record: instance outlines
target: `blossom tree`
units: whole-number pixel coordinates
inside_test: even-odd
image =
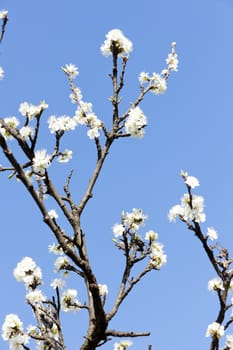
[[[49,246],[49,251],[56,256],[54,265],[57,276],[51,283],[53,294],[52,298],[47,297],[42,290],[43,279],[41,269],[31,257],[27,256],[22,258],[13,271],[15,279],[19,282],[23,282],[26,290],[26,300],[35,318],[35,324],[25,329],[18,315],[8,314],[2,327],[2,338],[9,342],[10,349],[32,349],[35,342],[38,349],[48,350],[50,349],[63,350],[67,349],[61,319],[61,312],[88,311],[88,324],[81,350],[95,349],[115,338],[128,338],[117,342],[113,346],[114,350],[124,350],[133,344],[131,338],[151,335],[149,331],[116,330],[111,328],[111,322],[117,314],[123,302],[134,288],[148,273],[160,270],[168,260],[162,244],[158,240],[158,233],[152,229],[142,233],[142,229],[148,217],[141,208],[133,208],[131,212],[122,211],[117,222],[112,226],[113,244],[124,255],[124,266],[119,287],[113,304],[108,311],[105,305],[108,294],[108,286],[99,282],[89,259],[87,240],[88,232],[84,232],[81,219],[94,192],[95,186],[114,141],[131,137],[143,138],[147,124],[147,118],[139,105],[148,93],[159,95],[165,93],[170,73],[178,70],[178,60],[174,41],[171,45],[171,50],[166,60],[166,66],[161,73],[139,73],[139,93],[122,115],[119,111],[120,95],[125,84],[125,74],[130,54],[133,48],[132,42],[118,28],[107,32],[106,39],[99,49],[103,55],[112,58],[112,71],[110,75],[113,91],[110,100],[112,107],[111,125],[107,128],[107,123],[95,114],[92,104],[84,100],[81,89],[74,82],[80,72],[74,64],[66,64],[61,68],[67,78],[70,89],[70,98],[75,107],[74,116],[62,115],[51,115],[48,119],[48,127],[54,144],[50,153],[46,147],[38,147],[42,123],[41,116],[49,106],[44,100],[37,105],[27,102],[22,102],[19,107],[20,117],[10,116],[0,119],[0,145],[5,163],[1,165],[0,170],[3,174],[8,173],[8,178],[19,180],[35,203],[44,221],[54,236],[56,243]],[[233,302],[228,300],[230,291],[233,287],[232,281],[233,273],[230,268],[232,262],[228,250],[215,243],[218,235],[214,228],[209,227],[207,233],[202,233],[201,224],[206,220],[203,197],[193,194],[192,190],[199,185],[199,181],[182,170],[181,175],[188,190],[181,200],[181,204],[176,205],[169,211],[169,221],[178,219],[186,224],[188,230],[192,231],[200,242],[217,276],[208,283],[209,289],[217,294],[220,306],[216,319],[207,328],[206,335],[211,338],[209,350],[219,350],[220,340],[233,321],[233,313],[229,315]],[[61,192],[50,172],[55,163],[66,164],[72,159],[72,149],[62,149],[62,137],[69,132],[76,132],[81,125],[86,128],[88,137],[96,149],[96,159],[92,175],[81,199],[77,201],[75,192],[70,190],[73,179],[73,171],[69,172]],[[86,290],[86,300],[76,289],[66,288],[67,281],[64,277],[70,274],[81,280]],[[0,43],[3,39],[8,19],[8,11],[0,11],[1,26]],[[233,335],[228,334],[223,350],[233,350]],[[0,78],[4,78],[4,70],[0,66]],[[64,219],[66,223],[63,228]]]

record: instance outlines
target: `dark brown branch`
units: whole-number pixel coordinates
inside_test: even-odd
[[[7,13],[4,17],[3,15],[2,21],[2,25],[0,35],[0,43],[2,42],[5,32],[6,27],[8,20],[8,18]]]
[[[149,332],[134,332],[120,331],[112,330],[108,329],[105,333],[108,338],[108,336],[119,337],[137,337],[150,336],[151,333]]]

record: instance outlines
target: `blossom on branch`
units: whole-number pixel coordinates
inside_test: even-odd
[[[12,116],[13,117],[8,117],[4,118],[4,123],[5,121],[6,125],[13,129],[16,129],[19,124],[19,120],[16,117]],[[7,130],[2,126],[0,128],[0,132],[5,139],[7,139],[12,140],[13,138],[13,137],[9,131]]]
[[[156,243],[152,243],[151,249],[152,247],[152,252],[150,256],[151,260],[150,261],[150,265],[152,265],[154,269],[159,269],[164,265],[166,264],[167,260],[167,255],[164,253],[163,246],[161,243],[155,242]]]
[[[49,128],[51,133],[62,132],[72,130],[74,130],[76,126],[76,123],[74,119],[68,116],[64,115],[57,117],[54,115],[53,115],[49,117],[48,122]]]
[[[31,120],[38,115],[40,115],[42,111],[48,108],[48,104],[45,103],[45,101],[43,101],[38,105],[36,105],[26,102],[21,103],[19,107],[19,112],[20,112],[22,116],[26,116],[29,120]]]
[[[118,29],[114,29],[114,30],[109,31],[106,36],[106,39],[103,44],[102,44],[100,49],[103,55],[107,57],[108,56],[114,53],[119,56],[128,56],[132,50],[133,49],[133,45],[131,41],[125,37],[122,31]]]
[[[67,64],[63,67],[62,68],[62,69],[67,75],[73,79],[79,74],[78,69],[75,65],[71,64]]]
[[[3,20],[7,18],[8,12],[7,10],[1,10],[0,13],[0,19],[4,19]]]
[[[59,155],[58,159],[57,159],[59,163],[67,163],[71,158],[72,160],[72,152],[73,154],[72,150],[69,150],[67,149],[65,150],[59,154]]]
[[[28,257],[24,257],[17,265],[13,272],[14,277],[15,277],[18,282],[24,282],[25,284],[26,289],[32,289],[34,290],[37,286],[42,284],[42,273],[40,267],[36,266],[36,264],[32,258]]]
[[[225,346],[227,347],[227,350],[233,350],[233,335],[227,335],[226,338],[226,342]]]
[[[178,65],[179,61],[178,60],[178,56],[176,52],[175,51],[176,42],[172,42],[171,47],[172,45],[172,49],[171,53],[169,53],[167,58],[166,61],[166,62],[168,66],[168,70],[171,71],[178,71]]]
[[[177,217],[187,222],[190,221],[200,222],[204,222],[206,218],[205,214],[203,213],[204,207],[204,198],[201,196],[196,195],[192,195],[192,199],[191,199],[189,194],[185,193],[181,199],[181,203],[182,204],[173,206],[170,210],[168,216],[170,222],[175,222]]]
[[[224,290],[223,281],[219,278],[214,278],[208,282],[208,290],[212,291],[223,290]]]
[[[33,171],[35,172],[43,175],[44,174],[46,169],[49,167],[51,159],[50,155],[48,155],[45,149],[43,149],[35,152],[35,155],[33,159]]]
[[[64,291],[61,298],[61,307],[64,312],[75,311],[77,311],[79,308],[80,310],[80,304],[77,298],[77,291],[74,289],[69,289],[65,291]]]
[[[216,230],[214,228],[210,227],[209,228],[208,226],[207,231],[206,237],[208,237],[211,241],[212,239],[212,241],[217,239],[218,238],[218,234]]]
[[[206,333],[206,337],[210,337],[215,336],[218,338],[221,338],[224,334],[224,326],[219,324],[220,323],[214,322],[209,325],[208,326]]]
[[[185,180],[185,183],[190,187],[193,189],[194,189],[194,188],[199,186],[199,181],[196,177],[192,176],[187,176]]]
[[[128,117],[125,123],[125,129],[127,133],[134,137],[141,138],[144,136],[144,128],[146,127],[147,123],[147,119],[142,110],[138,106],[136,107],[131,109],[129,113]]]
[[[29,340],[29,336],[23,332],[23,324],[19,318],[16,314],[8,314],[5,318],[5,320],[2,327],[2,336],[3,340],[9,340],[9,349],[12,350],[22,350],[26,348],[22,346],[27,344]]]

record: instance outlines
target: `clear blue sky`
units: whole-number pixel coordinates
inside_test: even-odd
[[[1,117],[18,114],[19,103],[26,101],[37,104],[43,99],[50,105],[44,116],[44,122],[50,114],[74,114],[74,107],[69,101],[69,88],[60,67],[67,63],[75,63],[79,68],[80,73],[77,83],[82,89],[85,100],[92,102],[97,116],[107,121],[111,116],[111,108],[108,98],[112,92],[110,79],[111,61],[100,54],[99,48],[110,29],[119,28],[133,41],[134,50],[128,63],[122,108],[130,103],[137,94],[138,74],[142,71],[162,71],[171,41],[176,41],[180,61],[179,72],[172,75],[167,92],[164,96],[149,95],[141,106],[148,118],[148,125],[144,140],[125,140],[117,142],[109,156],[97,185],[94,197],[89,204],[83,220],[89,245],[91,259],[100,282],[109,284],[109,306],[120,278],[123,262],[122,254],[113,247],[111,227],[118,220],[122,209],[129,211],[134,207],[140,207],[150,216],[146,228],[158,230],[168,256],[168,264],[159,272],[152,273],[133,292],[123,306],[112,326],[120,330],[152,331],[151,339],[134,340],[135,349],[146,349],[148,344],[153,344],[153,350],[183,349],[208,349],[209,341],[205,336],[207,325],[215,320],[218,308],[217,299],[207,289],[208,280],[215,276],[200,245],[181,223],[169,224],[167,214],[171,206],[177,203],[185,190],[179,175],[181,168],[200,179],[201,186],[196,192],[205,196],[207,220],[203,227],[214,226],[219,233],[219,242],[232,250],[232,226],[233,160],[232,75],[233,4],[231,0],[198,0],[192,1],[176,0],[115,1],[44,1],[12,1],[2,0],[0,8],[9,10],[9,21],[4,40],[0,48],[0,65],[4,67],[6,78],[0,82]],[[12,276],[13,269],[23,256],[32,256],[44,271],[45,291],[53,277],[53,256],[48,255],[47,247],[53,240],[50,233],[43,223],[35,206],[20,184],[6,179],[6,174],[1,174],[0,192],[1,196],[1,236],[0,273],[1,289],[0,324],[7,313],[17,313],[26,325],[34,322],[30,311],[24,300],[25,293],[23,285],[17,283]],[[56,175],[56,181],[61,185],[71,166],[76,168],[74,189],[78,196],[82,194],[94,162],[95,149],[83,131],[66,139],[68,147],[72,147],[75,153],[72,165],[65,165]],[[64,316],[65,334],[69,350],[79,349],[84,320],[77,315]],[[41,145],[48,147],[46,130],[41,139]],[[7,350],[9,345],[0,339],[0,349]],[[81,288],[79,281],[71,281],[70,287]],[[112,342],[103,347],[112,350]],[[0,163],[4,163],[0,154]]]

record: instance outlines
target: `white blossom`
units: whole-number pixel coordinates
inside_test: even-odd
[[[62,69],[67,75],[73,79],[79,74],[78,69],[74,64],[67,64],[63,67],[62,68]]]
[[[46,299],[46,298],[43,294],[41,290],[34,290],[29,292],[26,294],[26,298],[28,302],[29,301],[32,305],[40,304],[41,305]]]
[[[8,12],[7,10],[1,10],[0,13],[0,19],[6,19]]]
[[[176,42],[172,42],[172,49],[171,53],[169,53],[167,58],[166,61],[166,62],[168,66],[168,70],[171,71],[178,71],[178,65],[179,61],[178,60],[178,56],[176,52],[175,51]]]
[[[126,132],[130,134],[134,137],[142,138],[144,135],[144,129],[147,124],[147,119],[146,117],[140,108],[140,107],[137,106],[137,107],[131,109],[129,113],[128,117],[125,123],[125,128]]]
[[[107,57],[113,53],[113,49],[114,47],[116,51],[115,51],[118,56],[128,56],[132,50],[133,49],[133,45],[131,41],[125,37],[122,31],[118,29],[113,29],[107,33],[106,38],[100,49],[103,55]]]
[[[142,72],[140,73],[138,78],[141,85],[143,85],[145,83],[149,82],[151,79],[149,75],[149,73]]]
[[[29,119],[30,120],[34,118],[34,117],[38,115],[44,110],[48,108],[48,104],[45,103],[45,101],[41,101],[39,105],[36,105],[26,102],[21,103],[19,107],[19,112],[20,112],[22,116],[27,116]]]
[[[63,288],[65,284],[65,281],[59,278],[55,278],[51,283],[50,286],[54,289],[59,288]]]
[[[218,338],[221,338],[224,334],[224,326],[223,326],[216,322],[214,322],[209,325],[208,325],[206,333],[206,337],[210,337],[215,336]]]
[[[8,126],[13,129],[16,129],[19,124],[19,120],[16,117],[12,116],[10,117],[8,117],[4,118],[4,121],[7,125]],[[13,139],[13,137],[10,132],[5,129],[5,128],[1,126],[0,128],[0,132],[5,139],[11,139],[9,140]]]
[[[9,350],[23,350],[26,348],[22,345],[26,345],[29,341],[29,336],[26,334],[19,334],[13,338],[9,340]]]
[[[177,217],[187,221],[204,222],[206,218],[204,211],[203,213],[204,207],[204,198],[201,196],[196,195],[192,195],[192,203],[190,203],[190,195],[186,192],[181,199],[181,203],[182,204],[173,206],[170,210],[168,216],[170,222],[175,221]]]
[[[151,80],[151,81],[153,84],[153,88],[150,90],[156,94],[163,94],[167,89],[167,84],[166,79],[161,76],[161,75],[157,73],[153,73]]]
[[[219,278],[214,278],[208,282],[208,290],[213,291],[220,290],[224,290],[223,283],[221,279]]]
[[[64,115],[57,117],[55,115],[51,115],[48,120],[49,128],[51,133],[62,132],[72,130],[74,130],[76,126],[76,123],[74,119],[68,116]]]
[[[143,214],[143,213],[142,209],[133,208],[131,213],[126,212],[124,223],[127,225],[132,229],[136,230],[136,232],[139,228],[139,227],[144,225],[146,218],[147,220],[147,215]]]
[[[44,174],[46,168],[48,168],[50,164],[51,158],[51,156],[47,154],[46,150],[44,149],[40,150],[37,150],[33,159],[33,169],[36,173],[43,174]]]
[[[145,240],[150,241],[148,242],[152,242],[158,239],[158,233],[152,230],[151,230],[147,232],[146,232],[145,236]]]
[[[227,335],[226,337],[226,341],[225,345],[227,348],[227,350],[233,350],[233,335],[231,334],[232,335]]]
[[[166,264],[167,260],[167,256],[164,252],[162,243],[154,242],[151,247],[152,249],[152,251],[150,257],[150,265],[152,265],[154,269],[159,269],[164,265]]]
[[[58,162],[63,163],[67,163],[71,158],[72,160],[72,152],[73,154],[72,150],[69,150],[67,149],[62,152],[61,153],[58,158]]]
[[[122,236],[125,229],[125,227],[121,224],[116,223],[116,225],[115,223],[112,229],[115,237],[117,237]]]
[[[64,256],[61,256],[57,258],[54,264],[55,268],[55,272],[56,270],[57,272],[63,269],[66,269],[66,267],[70,266],[68,258]]]
[[[193,189],[198,186],[199,186],[199,181],[196,177],[192,176],[187,176],[185,180],[185,183],[190,187]]]
[[[77,298],[77,290],[73,289],[69,289],[65,291],[64,291],[61,297],[61,308],[64,312],[75,311],[79,309],[80,305],[80,304]]]
[[[108,294],[108,288],[106,284],[98,284],[99,290],[100,297],[101,296],[106,297]]]
[[[206,235],[211,241],[212,239],[212,241],[217,239],[218,238],[218,234],[216,230],[212,227],[208,227],[207,229],[207,233]]]
[[[33,135],[35,130],[33,130],[35,129],[29,126],[23,126],[19,131],[23,139],[27,140],[29,137]]]
[[[58,215],[55,209],[50,209],[52,210],[48,211],[48,214],[51,219],[57,219],[58,217]]]
[[[8,314],[7,316],[6,314],[5,320],[2,326],[2,336],[3,340],[8,340],[14,337],[23,332],[23,324],[19,318],[16,314]]]
[[[127,340],[122,340],[122,341],[118,343],[119,342],[115,342],[114,345],[114,350],[125,350],[129,347],[132,346],[133,343],[131,341]]]
[[[36,266],[36,264],[32,258],[28,257],[24,257],[17,265],[13,272],[14,277],[15,277],[18,282],[24,282],[27,289],[32,287],[33,286],[34,288],[39,285],[42,284],[42,273],[40,268]]]
[[[176,205],[172,207],[169,212],[168,217],[170,222],[175,222],[177,217],[181,216],[182,217],[184,213],[184,209],[180,206],[182,205]]]
[[[64,253],[61,247],[57,245],[54,243],[53,244],[48,246],[48,248],[49,252],[54,254],[57,255],[63,255]]]

